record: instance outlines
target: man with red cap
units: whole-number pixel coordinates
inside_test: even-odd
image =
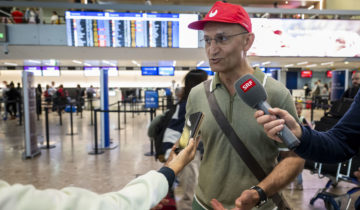
[[[204,146],[204,153],[199,172],[198,184],[195,191],[193,209],[221,209],[225,208],[230,209],[235,206],[239,209],[251,209],[256,206],[262,209],[273,209],[277,204],[282,210],[286,203],[277,192],[291,182],[303,168],[304,161],[294,153],[277,164],[276,159],[281,148],[285,148],[285,145],[270,141],[266,134],[253,117],[255,110],[246,105],[235,92],[234,83],[245,74],[251,74],[261,81],[268,94],[267,102],[273,107],[281,107],[289,112],[297,119],[295,108],[289,91],[279,82],[267,76],[258,69],[253,69],[247,61],[246,56],[247,52],[251,47],[255,37],[252,31],[251,21],[247,13],[241,6],[218,1],[213,6],[204,19],[189,24],[189,28],[197,30],[203,30],[204,34],[205,49],[211,69],[216,73],[213,79],[197,86],[192,89],[187,102],[186,112],[186,119],[191,114],[199,111],[204,113],[204,119],[201,128],[201,136]],[[210,108],[206,94],[213,95],[221,111],[240,139],[264,171],[266,178],[258,180],[234,148],[225,134],[220,127]]]

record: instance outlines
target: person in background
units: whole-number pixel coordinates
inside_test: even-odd
[[[325,110],[329,108],[328,103],[329,99],[330,100],[329,96],[330,92],[329,94],[329,88],[327,84],[326,83],[323,86],[322,90],[321,88],[321,100],[322,108]]]
[[[41,115],[42,109],[42,88],[40,84],[39,83],[36,89],[36,109],[37,115]]]
[[[360,86],[360,71],[355,71],[352,75],[352,87],[348,88],[344,93],[342,97],[343,98],[349,98],[353,99],[358,91]]]
[[[56,11],[53,11],[53,13],[50,20],[51,20],[51,24],[60,24],[59,17]]]
[[[183,92],[182,96],[176,106],[176,110],[172,117],[170,122],[165,131],[163,139],[163,151],[165,151],[165,159],[168,158],[171,151],[172,146],[180,139],[185,123],[186,104],[191,89],[202,82],[207,80],[208,76],[206,72],[202,70],[191,70],[185,75],[184,80],[184,85]],[[200,155],[201,146],[200,146],[194,160],[187,166],[184,169],[179,175],[179,182],[182,187],[183,191],[181,196],[177,195],[175,196],[181,197],[176,203],[177,209],[186,210],[191,210],[192,206],[194,191],[197,184],[197,180],[199,172],[200,159],[201,153]]]
[[[75,97],[77,109],[77,115],[80,112],[82,112],[82,107],[84,104],[84,99],[85,95],[84,91],[81,87],[80,84],[78,84],[76,90],[75,94],[76,93]]]
[[[8,113],[7,108],[7,97],[6,92],[9,91],[9,86],[7,82],[8,81],[3,81],[2,84],[3,82],[2,93],[2,97],[4,104],[4,111],[5,109],[3,116],[3,120],[7,120]]]
[[[306,83],[303,88],[304,88],[305,92],[305,97],[306,97],[310,96],[311,90],[307,83]]]
[[[310,127],[311,128],[312,128],[312,124],[302,115],[303,105],[303,104],[299,102],[295,102],[295,105],[298,118],[301,125]],[[300,172],[296,179],[292,184],[294,188],[294,189],[299,190],[303,190],[303,185],[302,172]],[[285,150],[280,152],[280,156],[282,157],[286,157],[288,155],[289,151],[290,150],[286,149]]]
[[[36,14],[34,9],[32,8],[30,8],[29,13],[29,19],[28,23],[31,24],[36,24]]]
[[[23,18],[24,14],[17,8],[14,8],[12,12],[11,13],[13,19],[15,23],[19,24],[23,23]]]
[[[82,188],[72,187],[67,187],[60,190],[55,189],[37,190],[34,186],[17,184],[11,185],[4,181],[0,180],[0,205],[2,209],[28,209],[45,210],[54,209],[61,210],[74,209],[111,210],[142,210],[149,209],[156,206],[167,193],[169,189],[172,185],[176,175],[194,158],[199,140],[191,139],[189,145],[177,155],[174,153],[175,147],[173,147],[171,156],[166,164],[158,171],[153,170],[129,182],[124,188],[119,191],[102,194],[98,194]]]
[[[11,81],[9,90],[6,92],[7,106],[6,108],[8,113],[10,114],[11,119],[16,119],[17,109],[17,105],[18,101],[20,98],[20,96],[18,92],[15,87],[13,81],[12,83]]]
[[[176,87],[174,93],[175,91],[175,100],[177,104],[181,99],[183,94],[184,89],[183,91],[183,87],[178,86]]]
[[[264,73],[258,68],[254,71],[247,59],[247,52],[252,46],[255,36],[252,30],[251,20],[245,9],[238,5],[217,1],[206,15],[204,19],[190,23],[188,27],[197,30],[203,30],[204,34],[205,50],[211,69],[215,74],[211,81],[196,86],[191,90],[187,102],[185,119],[187,120],[192,113],[203,112],[204,118],[200,129],[204,150],[203,158],[201,161],[198,180],[193,201],[193,209],[212,209],[210,208],[222,209],[222,204],[227,208],[251,209],[258,205],[260,209],[275,209],[275,203],[266,197],[271,197],[291,182],[303,168],[304,160],[294,154],[284,159],[276,165],[276,159],[280,150],[286,146],[268,142],[266,134],[256,122],[253,116],[254,110],[245,104],[236,93],[234,85],[237,80],[247,74],[251,74],[263,83],[268,95],[268,101],[271,106],[280,106],[288,110],[296,117],[295,107],[290,93],[280,82],[270,77],[266,77]],[[220,126],[210,109],[209,103],[206,94],[206,90],[214,97],[225,117],[250,152],[263,168],[266,177],[259,181],[239,155]],[[277,193],[280,202],[275,202],[281,207],[286,206],[284,200]]]
[[[44,96],[45,100],[49,106],[50,102],[51,104],[52,98],[52,97],[49,93],[50,86],[48,85],[46,85],[46,90],[44,92]]]
[[[88,108],[91,109],[92,103],[94,97],[95,91],[93,87],[93,85],[90,85],[89,89],[88,87],[86,91],[86,96],[88,100]]]

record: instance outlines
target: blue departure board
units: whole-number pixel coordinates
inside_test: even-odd
[[[106,12],[89,12],[67,11],[66,14],[67,41],[69,46],[94,47],[152,47],[175,48],[198,48],[198,32],[187,28],[188,23],[199,19],[198,15],[194,14],[180,14],[158,13],[128,13]]]
[[[143,76],[154,76],[158,75],[158,67],[141,67],[141,71]]]

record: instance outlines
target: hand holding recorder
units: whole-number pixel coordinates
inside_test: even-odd
[[[261,110],[267,115],[270,115],[269,110],[272,107],[266,102],[267,96],[266,92],[261,83],[251,74],[247,74],[239,79],[235,84],[236,91],[242,100],[249,106],[256,109]],[[278,129],[280,130],[276,134],[286,145],[291,150],[295,149],[300,143],[300,142],[294,135],[286,125],[284,124],[282,129]]]

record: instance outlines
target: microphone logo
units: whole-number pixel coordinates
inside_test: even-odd
[[[243,91],[244,92],[246,92],[256,85],[256,84],[251,78],[249,79],[243,83],[240,87]]]

